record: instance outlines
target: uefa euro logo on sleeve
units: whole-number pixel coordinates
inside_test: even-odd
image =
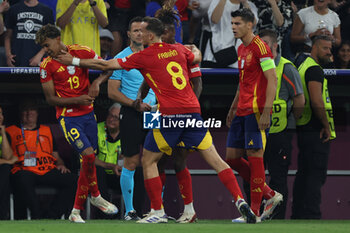
[[[161,127],[161,114],[158,110],[155,112],[144,112],[143,115],[143,128],[146,129],[160,129]]]

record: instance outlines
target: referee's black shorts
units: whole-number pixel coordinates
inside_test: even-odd
[[[143,114],[137,111],[133,108],[125,106],[122,106],[120,112],[120,130],[121,144],[122,154],[126,157],[131,157],[135,155],[140,153],[140,146],[143,146],[146,134],[147,134],[148,130],[143,129]]]

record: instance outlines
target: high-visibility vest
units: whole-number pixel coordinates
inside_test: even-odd
[[[306,125],[311,120],[312,112],[311,106],[310,103],[310,99],[305,80],[305,74],[307,70],[311,67],[316,66],[320,66],[313,58],[309,57],[299,66],[298,70],[301,78],[301,79],[303,87],[305,99],[305,105],[304,110],[301,117],[297,121],[297,125],[299,126]],[[322,96],[326,113],[327,119],[330,126],[331,135],[330,139],[334,139],[336,138],[336,134],[334,124],[332,106],[328,91],[328,83],[327,79],[324,78],[322,90]]]
[[[282,131],[287,127],[288,119],[288,113],[287,102],[279,97],[280,89],[281,89],[282,77],[284,69],[285,64],[293,64],[292,62],[282,57],[281,56],[278,66],[276,67],[277,83],[276,96],[273,105],[272,121],[269,133],[273,134],[274,133],[278,133]]]
[[[25,141],[26,143],[25,145],[24,142],[21,128],[14,125],[5,129],[11,138],[11,147],[13,151],[14,155],[18,157],[18,161],[14,164],[11,171],[13,174],[21,170],[25,170],[30,171],[39,175],[43,175],[55,168],[56,158],[52,155],[53,151],[53,140],[51,131],[49,127],[44,125],[40,125],[39,129],[39,140],[37,140],[38,136],[38,130],[24,130]],[[24,155],[27,150],[36,152],[36,166],[24,166]]]
[[[98,132],[98,142],[99,154],[96,156],[101,160],[108,163],[117,164],[118,156],[121,152],[121,145],[120,140],[119,140],[115,142],[108,142],[107,139],[106,125],[105,122],[101,122],[97,124]],[[112,170],[107,169],[104,171],[109,174],[113,174]]]

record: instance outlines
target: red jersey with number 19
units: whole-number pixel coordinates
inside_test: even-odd
[[[119,64],[125,69],[128,70],[135,68],[141,72],[147,83],[153,90],[157,97],[159,104],[159,109],[161,114],[166,115],[193,113],[200,113],[200,106],[198,100],[195,95],[190,84],[188,68],[192,64],[194,57],[193,53],[187,48],[180,44],[155,43],[142,51],[131,55],[125,58],[118,59]]]
[[[47,57],[40,65],[40,70],[41,84],[52,80],[53,81],[56,94],[59,97],[65,98],[76,97],[83,95],[88,94],[90,83],[88,73],[88,69],[74,66],[67,66],[62,64],[55,60],[51,57]],[[56,117],[58,118],[61,116],[80,116],[89,113],[93,110],[93,104],[89,105],[78,105],[60,106],[56,106]],[[93,50],[88,47],[79,45],[69,45],[67,47],[69,52],[72,56],[77,57],[84,59],[99,58]]]
[[[246,48],[242,43],[238,49],[238,57],[239,79],[239,98],[236,116],[245,116],[253,113],[262,112],[265,105],[266,97],[267,80],[261,67],[260,63],[268,59],[273,59],[273,56],[268,46],[265,42],[261,40],[259,36],[255,36],[251,42]]]

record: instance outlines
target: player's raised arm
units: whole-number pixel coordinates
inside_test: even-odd
[[[82,59],[75,57],[74,57],[69,53],[63,50],[62,49],[62,54],[58,55],[55,59],[59,62],[65,65],[71,65],[88,68],[93,69],[106,71],[107,70],[111,70],[122,69],[117,60],[117,59],[106,60],[100,59]]]

